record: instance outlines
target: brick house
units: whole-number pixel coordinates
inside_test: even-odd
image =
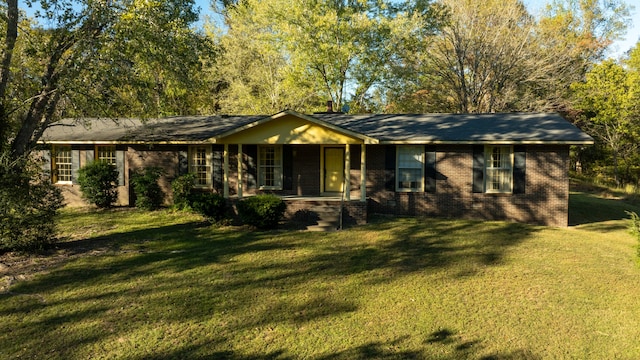
[[[305,115],[290,110],[270,116],[184,116],[142,121],[134,119],[111,119],[63,120],[50,127],[42,138],[45,171],[50,172],[52,181],[63,186],[68,204],[81,203],[75,180],[77,170],[89,161],[104,160],[115,164],[120,171],[119,205],[131,205],[134,198],[128,180],[130,172],[144,167],[157,166],[165,170],[160,183],[170,200],[170,182],[181,174],[189,172],[196,174],[197,187],[222,194],[232,202],[253,194],[268,192],[282,196],[288,203],[288,216],[318,204],[342,204],[347,220],[357,223],[365,223],[368,213],[396,214],[506,220],[555,226],[566,226],[568,222],[569,175],[569,146],[592,144],[594,140],[557,114],[547,113],[461,114],[388,114],[350,115],[330,112]]]

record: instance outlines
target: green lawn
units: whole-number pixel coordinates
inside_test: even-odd
[[[500,222],[482,222],[433,219],[375,219],[368,225],[334,233],[314,233],[294,231],[251,232],[241,228],[217,228],[204,225],[198,217],[167,211],[148,213],[131,210],[88,212],[65,210],[60,217],[66,241],[55,254],[68,256],[46,266],[34,276],[14,283],[0,298],[0,358],[92,359],[109,358],[138,359],[206,358],[217,359],[570,359],[640,359],[640,270],[635,257],[637,241],[625,230],[626,222],[613,215],[588,217],[607,204],[590,194],[572,194],[572,221],[582,225],[561,229]],[[614,202],[616,209],[639,211],[636,206]],[[32,259],[36,267],[46,258]],[[594,210],[580,213],[586,205]]]

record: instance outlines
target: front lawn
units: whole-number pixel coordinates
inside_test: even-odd
[[[635,259],[636,240],[625,230],[624,221],[593,222],[564,230],[501,222],[456,221],[436,219],[375,219],[371,224],[335,233],[317,233],[292,231],[252,232],[239,228],[217,228],[204,225],[198,217],[164,211],[147,213],[134,210],[90,211],[64,210],[61,221],[67,240],[51,258],[65,254],[32,276],[17,280],[0,297],[0,358],[92,359],[109,358],[138,359],[208,358],[215,359],[548,359],[636,359],[640,357],[640,269]],[[35,268],[47,258],[33,258]]]

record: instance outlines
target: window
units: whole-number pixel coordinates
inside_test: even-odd
[[[485,191],[489,193],[510,193],[512,190],[513,169],[512,150],[511,146],[487,146],[485,149],[485,171],[486,175],[485,182]]]
[[[423,191],[423,180],[424,170],[423,166],[424,162],[424,151],[423,146],[397,146],[397,167],[396,172],[397,176],[396,187],[397,191]]]
[[[189,154],[190,158],[189,163],[189,172],[195,174],[195,186],[207,186],[211,185],[212,176],[211,175],[211,149],[207,146],[195,146],[190,148]]]
[[[277,145],[270,146],[259,146],[258,173],[259,187],[265,189],[282,189],[282,147]]]
[[[96,156],[95,160],[98,161],[102,161],[106,162],[111,165],[116,166],[116,151],[115,146],[97,146],[96,149]]]
[[[55,146],[52,166],[53,170],[53,183],[63,183],[70,184],[72,181],[72,152],[70,146]]]

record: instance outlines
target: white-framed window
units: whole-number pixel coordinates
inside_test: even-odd
[[[283,176],[282,165],[283,164],[282,157],[282,145],[260,145],[258,148],[258,186],[262,189],[282,189],[282,180]]]
[[[490,193],[511,193],[513,188],[513,150],[511,146],[485,146],[485,192]]]
[[[116,158],[116,149],[114,145],[97,145],[95,151],[95,161],[102,161],[106,162],[111,165],[115,166],[117,165]]]
[[[195,185],[200,187],[209,186],[212,184],[211,150],[211,146],[191,146],[189,149],[189,172],[195,175]]]
[[[53,146],[52,166],[53,182],[61,184],[72,184],[72,155],[71,146],[62,145],[62,146]]]
[[[424,187],[424,147],[416,145],[398,146],[396,152],[397,157],[396,166],[396,191],[423,191]]]

